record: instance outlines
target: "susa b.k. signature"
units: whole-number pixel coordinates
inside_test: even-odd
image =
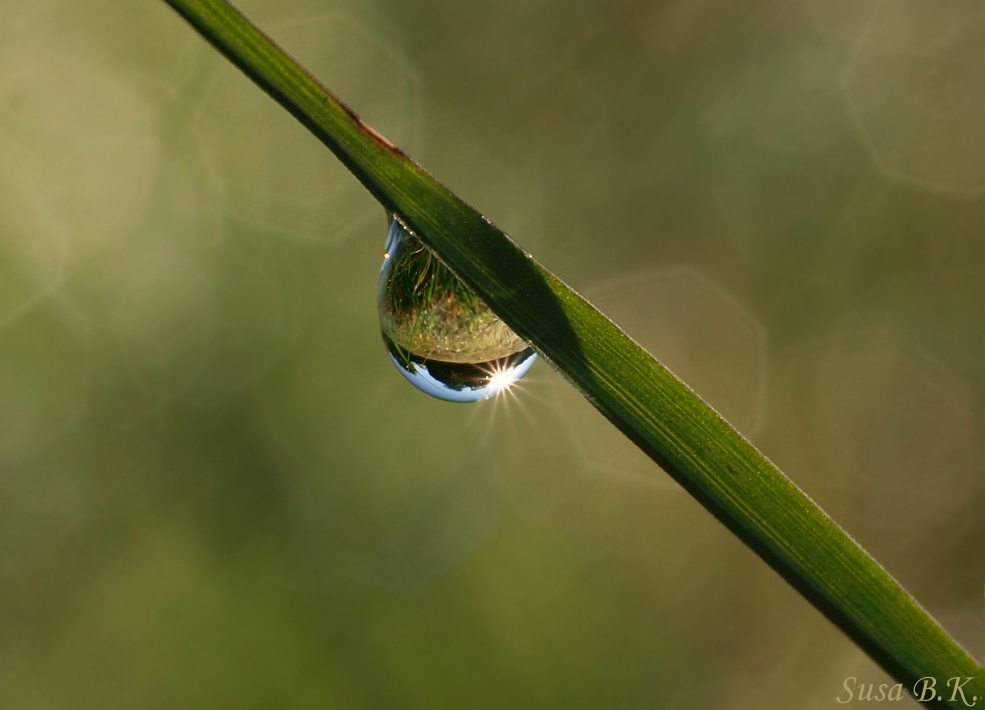
[[[837,702],[843,704],[856,700],[863,701],[898,701],[903,699],[904,695],[902,683],[891,686],[887,684],[880,684],[877,689],[875,684],[858,683],[857,677],[849,677],[842,683],[845,692],[836,697]],[[944,690],[938,691],[936,679],[929,676],[920,679],[914,686],[912,694],[915,699],[922,702],[933,700],[943,700],[948,691]],[[960,699],[965,706],[970,707],[976,706],[979,699],[977,695],[971,697],[970,702],[964,691],[965,686],[975,678],[970,677],[963,680],[959,677],[954,677],[947,680],[946,685],[950,690],[949,702],[954,702]]]

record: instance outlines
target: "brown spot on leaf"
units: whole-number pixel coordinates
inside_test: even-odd
[[[404,158],[408,158],[407,154],[368,124],[353,110],[345,104],[340,102],[342,107],[350,117],[354,121],[369,135],[379,144],[390,151]]]

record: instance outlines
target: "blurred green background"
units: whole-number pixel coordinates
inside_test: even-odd
[[[333,156],[192,33],[160,0],[3,0],[0,12],[0,706],[7,708],[834,708],[845,677],[886,683],[882,672],[541,363],[511,396],[469,407],[432,400],[413,389],[388,362],[377,329],[375,295],[386,222],[382,211]],[[985,7],[967,0],[502,0],[480,3],[427,0],[243,0],[242,7],[358,112],[597,305],[720,410],[868,549],[980,660],[985,653],[985,493],[982,442],[985,390]]]

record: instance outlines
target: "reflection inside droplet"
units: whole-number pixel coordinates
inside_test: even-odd
[[[388,232],[378,294],[378,306],[382,335],[390,357],[398,369],[411,383],[428,394],[447,401],[470,402],[482,400],[508,389],[527,373],[537,359],[535,351],[499,319],[477,295],[461,281],[414,235],[397,218],[393,218]]]

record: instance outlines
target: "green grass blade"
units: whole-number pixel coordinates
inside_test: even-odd
[[[908,689],[920,678],[932,675],[944,700],[932,702],[935,707],[966,707],[944,684],[952,677],[975,678],[964,687],[965,695],[985,703],[985,672],[880,566],[768,460],[685,385],[594,308],[524,252],[504,234],[367,125],[225,0],[166,0],[212,44],[317,136],[388,210],[397,213],[511,327],[530,342],[613,423],[646,452],[702,504]]]

